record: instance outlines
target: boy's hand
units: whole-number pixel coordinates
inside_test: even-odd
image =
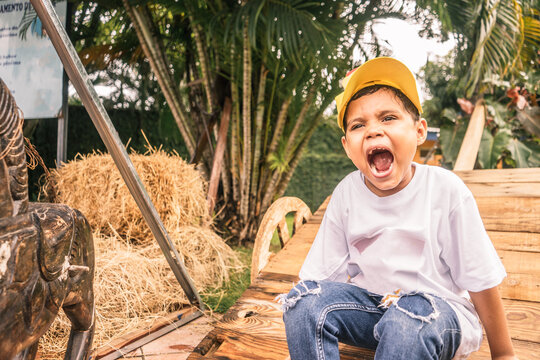
[[[486,332],[492,358],[495,360],[516,360],[516,358],[507,325],[506,318],[499,292],[497,287],[493,287],[479,292],[469,292],[470,296]]]

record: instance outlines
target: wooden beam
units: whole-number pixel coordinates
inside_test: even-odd
[[[480,144],[485,122],[485,108],[481,99],[476,104],[473,112],[458,155],[454,168],[455,171],[464,170],[473,170]]]
[[[220,176],[223,163],[223,159],[227,141],[227,136],[231,111],[231,100],[227,97],[224,104],[218,136],[218,140],[214,156],[207,198],[207,202],[210,214],[212,214],[215,205]]]
[[[505,183],[528,183],[533,182],[540,183],[540,168],[513,168],[509,169],[480,169],[465,171],[453,171],[466,183],[496,183],[500,182]]]
[[[485,228],[489,231],[531,232],[540,233],[540,198],[508,197],[477,197],[476,200]]]

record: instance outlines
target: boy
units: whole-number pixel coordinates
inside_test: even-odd
[[[484,228],[472,194],[455,174],[441,168],[412,163],[417,146],[423,143],[427,135],[427,123],[419,117],[422,111],[414,77],[407,67],[396,59],[381,57],[369,61],[352,72],[343,82],[344,92],[336,98],[339,125],[344,132],[342,143],[346,153],[359,170],[348,175],[335,189],[314,242],[300,272],[301,282],[280,299],[284,308],[284,319],[291,359],[339,359],[338,341],[352,345],[376,349],[375,359],[441,359],[464,358],[479,347],[482,340],[482,331],[478,316],[484,325],[493,359],[515,359],[497,286],[506,275],[505,271]]]

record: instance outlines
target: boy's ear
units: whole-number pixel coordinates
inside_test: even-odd
[[[427,137],[427,132],[428,134],[427,127],[427,123],[425,119],[423,118],[419,118],[421,119],[416,122],[417,132],[417,146],[418,146],[424,143]]]
[[[345,136],[346,135],[342,136],[341,140],[342,144],[347,156],[350,158],[349,154],[347,141]]]

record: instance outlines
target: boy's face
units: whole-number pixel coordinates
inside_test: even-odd
[[[347,155],[359,170],[364,174],[368,188],[378,196],[387,196],[396,193],[405,187],[411,180],[413,176],[413,168],[411,164],[415,154],[417,146],[423,143],[427,135],[427,125],[425,120],[421,119],[415,122],[412,116],[407,112],[399,99],[389,90],[382,89],[374,93],[363,96],[350,102],[347,114],[345,134],[342,138],[342,143]]]

